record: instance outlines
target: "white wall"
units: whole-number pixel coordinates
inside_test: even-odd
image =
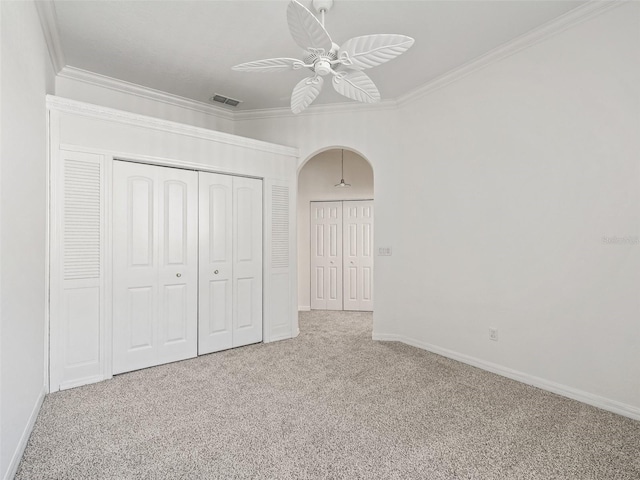
[[[405,275],[409,287],[392,291],[388,299],[396,316],[404,320],[398,332],[388,315],[380,331],[399,333],[409,338],[633,406],[640,408],[640,245],[612,245],[603,243],[603,236],[636,236],[640,233],[640,65],[639,48],[640,4],[623,6],[468,77],[405,109],[403,138],[408,154],[419,160],[401,171],[407,190],[423,192],[422,201],[405,203],[399,219],[401,231],[413,233],[398,240],[396,268]],[[499,328],[499,343],[488,341],[488,326]]]
[[[53,91],[54,76],[34,2],[2,2],[0,3],[1,19],[1,82],[0,209],[0,430],[0,478],[11,478],[16,469],[43,396],[45,376],[45,293],[47,185],[46,180],[46,124],[45,93]]]
[[[209,109],[207,105],[201,106],[176,96],[156,91],[144,89],[136,85],[95,74],[65,67],[55,79],[55,89],[56,95],[74,100],[85,102],[166,120],[209,129],[233,134],[233,121],[230,114],[226,115],[217,115],[214,109]]]
[[[482,69],[401,108],[396,119],[391,112],[372,111],[239,121],[235,133],[300,146],[301,156],[338,143],[362,151],[374,166],[376,201],[376,245],[393,246],[393,256],[376,258],[376,310],[374,314],[374,337],[398,339],[443,353],[640,419],[640,244],[615,245],[603,242],[603,236],[637,238],[640,233],[640,21],[640,4],[634,2],[617,7]],[[499,328],[499,342],[489,341],[488,327]]]
[[[338,148],[322,152],[310,159],[301,169],[298,176],[297,229],[298,259],[298,301],[299,309],[307,311],[310,307],[310,201],[361,200],[374,199],[373,182],[374,173],[369,163],[357,153],[344,150],[344,174],[345,182],[351,184],[351,188],[336,188],[335,184],[340,182],[341,168],[341,152]]]

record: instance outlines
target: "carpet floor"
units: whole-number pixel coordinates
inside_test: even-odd
[[[502,479],[640,479],[640,423],[401,343],[371,341],[372,317],[370,313],[310,312],[300,314],[300,337],[270,344],[259,344],[116,376],[113,380],[47,395],[18,471],[17,479]]]

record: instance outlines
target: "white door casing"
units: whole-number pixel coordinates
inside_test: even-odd
[[[343,218],[344,242],[343,249],[344,293],[344,310],[373,311],[373,201],[343,201]]]
[[[116,161],[113,169],[113,374],[194,357],[197,353],[197,244],[198,220],[197,173],[193,171]]]
[[[342,285],[343,278],[342,269],[342,202],[311,202],[311,290],[310,303],[311,309],[334,310],[343,310]]]
[[[200,220],[199,327],[198,354],[204,354],[262,341],[262,180],[199,172],[200,200],[199,214]]]

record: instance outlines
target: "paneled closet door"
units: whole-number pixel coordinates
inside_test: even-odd
[[[199,331],[198,354],[204,354],[262,341],[262,180],[200,172],[200,205],[199,209],[200,263]]]
[[[262,341],[263,328],[262,321],[262,216],[262,181],[257,179],[234,177],[233,182],[233,346],[236,347]]]
[[[232,336],[233,288],[233,176],[199,172],[199,311],[198,354],[204,354],[231,348],[233,344]]]
[[[197,245],[198,239],[197,192],[198,184],[196,172],[170,168],[116,161],[113,170],[113,373],[120,373],[197,356]]]
[[[342,248],[343,244],[342,235],[342,202],[311,202],[311,299],[311,309],[336,310],[343,310],[343,300]]]
[[[373,311],[373,201],[343,201],[343,210],[344,245],[343,252],[344,278],[344,310]]]

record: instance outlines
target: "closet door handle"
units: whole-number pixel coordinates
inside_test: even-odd
[[[214,273],[215,274],[217,275],[219,272],[218,270],[215,270]]]
[[[177,277],[181,277],[182,276],[181,273],[177,273],[176,276]]]

